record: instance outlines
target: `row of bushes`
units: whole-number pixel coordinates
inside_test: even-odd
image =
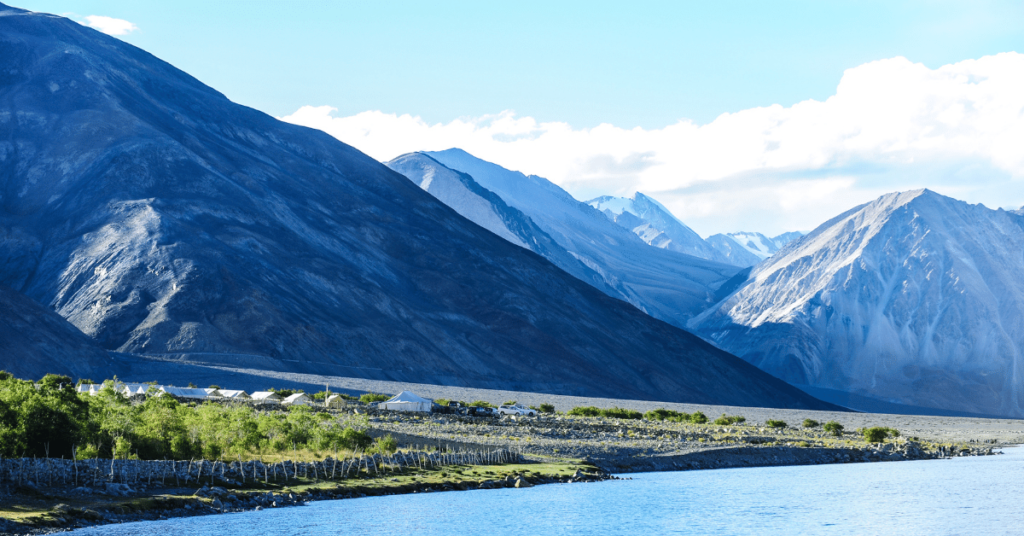
[[[571,409],[567,414],[573,416],[598,417],[604,417],[624,419],[632,419],[637,420],[641,419],[645,416],[638,411],[620,408],[616,407],[607,409],[602,409],[592,406],[579,406]]]
[[[706,415],[699,411],[689,414],[672,410],[662,409],[657,409],[648,412],[643,415],[645,419],[653,421],[655,420],[662,421],[678,422],[698,424],[706,424],[709,420]]]
[[[325,413],[317,413],[306,407],[293,407],[285,411],[259,412],[247,405],[229,406],[213,403],[183,404],[168,396],[151,397],[139,404],[134,404],[108,386],[95,396],[79,395],[69,377],[48,375],[38,382],[38,387],[0,370],[0,457],[105,457],[155,459],[177,459],[234,457],[299,449],[338,450],[366,449],[372,442],[365,432],[367,425],[365,418],[355,417],[343,422]]]

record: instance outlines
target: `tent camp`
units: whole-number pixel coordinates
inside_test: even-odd
[[[431,412],[432,401],[419,396],[407,391],[403,391],[387,401],[379,403],[378,408],[387,410],[417,412]]]

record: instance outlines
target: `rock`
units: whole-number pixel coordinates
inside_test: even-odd
[[[531,485],[526,479],[522,477],[518,477],[515,481],[515,488],[525,488],[532,487],[532,483]]]

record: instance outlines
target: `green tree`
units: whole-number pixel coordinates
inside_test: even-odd
[[[844,430],[844,426],[839,423],[835,421],[829,421],[823,426],[823,430],[837,437],[841,437]]]
[[[384,394],[372,393],[363,393],[358,399],[365,404],[369,404],[375,402],[380,402],[385,401],[391,398],[390,396]]]
[[[862,430],[862,435],[865,441],[871,443],[881,443],[885,441],[889,434],[887,428],[881,427],[873,427]]]

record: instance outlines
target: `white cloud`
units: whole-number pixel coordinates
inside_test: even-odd
[[[608,124],[577,130],[562,122],[542,123],[510,112],[431,125],[416,117],[371,111],[347,117],[334,117],[335,108],[305,106],[283,120],[322,130],[376,158],[386,160],[406,152],[457,147],[502,166],[550,178],[581,199],[603,194],[628,195],[638,190],[656,197],[702,234],[740,230],[808,230],[835,214],[886,192],[925,187],[972,202],[983,202],[992,207],[1024,205],[1024,55],[1010,52],[930,69],[901,57],[871,62],[846,71],[833,96],[823,101],[808,100],[789,107],[776,105],[724,114],[705,126],[684,120],[660,129],[623,129]]]
[[[136,25],[126,20],[97,15],[88,15],[80,22],[84,25],[113,36],[125,35],[139,29]]]

